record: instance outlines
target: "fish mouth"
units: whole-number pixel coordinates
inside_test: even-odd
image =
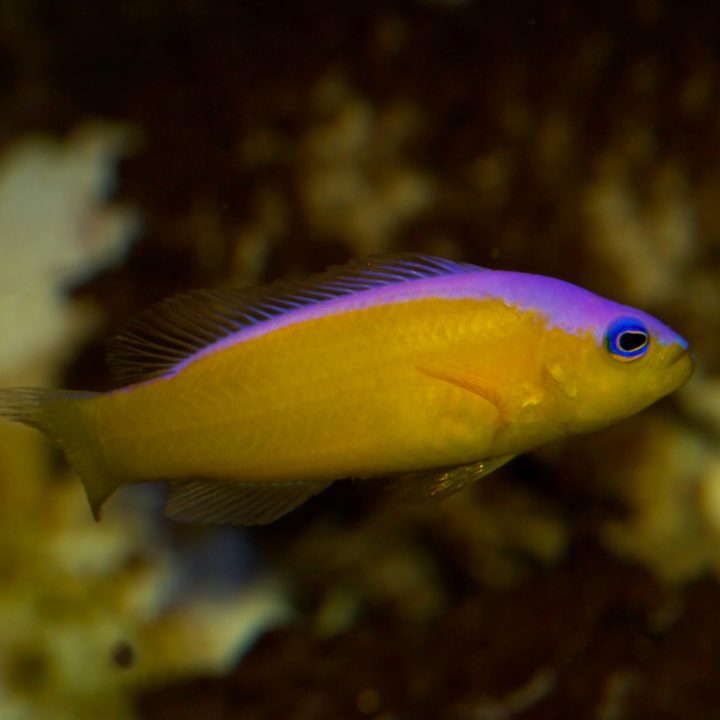
[[[668,366],[671,367],[675,365],[687,356],[693,363],[694,359],[694,356],[688,352],[686,348],[678,344],[672,345],[672,347],[668,355]]]
[[[692,375],[694,371],[694,355],[680,345],[675,345],[670,350],[667,359],[667,368],[672,371],[670,375],[671,380],[676,389],[680,387],[686,383]]]
[[[685,357],[689,358],[691,362],[694,366],[695,357],[693,353],[689,352],[686,344],[675,342],[667,349],[666,361],[668,368],[678,364]]]

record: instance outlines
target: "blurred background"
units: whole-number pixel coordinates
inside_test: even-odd
[[[354,484],[339,484],[272,526],[243,530],[186,526],[164,521],[158,491],[134,487],[113,499],[101,524],[93,523],[79,482],[37,433],[5,423],[0,426],[0,720],[328,719],[425,720],[710,718],[720,704],[720,219],[720,9],[660,0],[596,3],[471,0],[366,0],[362,2],[5,0],[0,1],[0,385],[49,385],[98,390],[112,387],[104,365],[104,343],[132,314],[173,292],[204,286],[248,285],[304,275],[364,254],[410,249],[498,268],[559,276],[661,318],[689,340],[697,356],[697,374],[684,390],[610,429],[523,456],[466,492],[427,509],[389,506]]]

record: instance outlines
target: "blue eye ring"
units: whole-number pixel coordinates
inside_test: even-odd
[[[608,327],[605,334],[605,347],[614,359],[623,362],[627,362],[639,359],[648,352],[650,341],[650,332],[644,323],[636,318],[630,317],[622,317],[613,321]]]

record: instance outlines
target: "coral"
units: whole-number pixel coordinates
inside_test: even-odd
[[[720,453],[681,423],[661,416],[647,415],[625,427],[620,447],[633,449],[622,464],[612,467],[600,460],[596,470],[599,480],[624,501],[628,513],[624,519],[608,521],[603,532],[604,540],[613,552],[645,565],[666,582],[673,583],[686,582],[697,578],[719,564],[720,546],[718,534],[708,521],[713,513],[707,505],[707,496],[717,484]]]
[[[408,103],[396,103],[389,107],[374,107],[343,78],[332,73],[319,81],[311,97],[310,110],[313,121],[301,142],[298,169],[302,174],[301,192],[304,209],[314,236],[338,238],[347,243],[353,255],[361,256],[385,251],[403,226],[432,205],[436,195],[435,185],[430,176],[412,163],[410,150],[419,133],[420,117],[419,109]]]
[[[622,466],[613,468],[599,459],[598,470],[608,488],[624,500],[629,514],[622,520],[609,522],[604,529],[604,540],[614,552],[644,564],[669,584],[689,582],[709,573],[720,575],[720,452],[717,447],[720,436],[720,392],[718,380],[701,372],[679,395],[686,420],[645,414],[623,432],[622,447],[633,447]]]
[[[421,112],[411,101],[398,101],[377,107],[343,73],[329,71],[313,83],[302,103],[302,128],[295,147],[288,147],[288,139],[272,127],[257,125],[248,130],[241,142],[240,166],[261,178],[248,216],[235,236],[234,282],[258,281],[261,277],[271,250],[303,227],[313,243],[332,242],[343,246],[346,256],[361,256],[386,252],[393,247],[395,237],[432,209],[437,199],[438,189],[430,174],[418,165],[415,159],[423,134]],[[270,170],[283,167],[282,183]],[[291,178],[292,192],[288,192],[286,178]]]
[[[632,156],[620,149],[609,149],[603,157],[596,175],[586,192],[584,205],[588,249],[601,262],[606,262],[619,280],[627,302],[640,307],[650,307],[679,300],[682,279],[688,276],[695,258],[696,238],[696,223],[686,175],[678,164],[669,162],[663,167],[656,168],[645,199],[640,199],[632,176],[636,168]],[[644,270],[638,274],[637,267]]]
[[[229,665],[264,626],[277,621],[286,608],[280,590],[269,583],[236,578],[239,565],[250,553],[237,537],[205,532],[180,549],[149,503],[126,498],[115,503],[99,525],[92,521],[80,483],[53,464],[47,444],[36,432],[6,423],[0,423],[0,716],[6,718],[125,720],[134,716],[131,688],[196,672],[212,672]],[[8,151],[0,164],[0,241],[2,248],[0,311],[0,383],[43,384],[52,381],[60,364],[89,330],[88,316],[65,296],[70,286],[122,259],[136,224],[135,212],[103,204],[118,158],[124,151],[129,132],[119,127],[95,126],[83,127],[62,143],[42,136],[24,140]],[[213,558],[227,558],[208,587],[196,588],[199,573],[188,561],[204,547],[206,565]]]
[[[79,319],[64,298],[65,291],[104,267],[119,263],[124,256],[137,225],[136,213],[128,208],[102,204],[112,187],[116,159],[127,153],[133,134],[126,126],[84,125],[62,143],[45,136],[31,137],[17,142],[4,153],[0,167],[0,249],[3,261],[0,267],[0,333],[4,340],[0,360],[0,376],[7,376],[11,370],[31,364],[42,356],[57,357],[57,352],[72,348],[78,337]]]

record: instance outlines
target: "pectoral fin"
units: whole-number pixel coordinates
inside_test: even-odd
[[[171,484],[170,491],[165,507],[166,516],[181,521],[212,524],[259,525],[270,523],[294,509],[311,497],[326,488],[330,483],[325,482],[251,483],[236,483],[201,479],[177,480]]]
[[[490,378],[484,378],[476,374],[467,372],[458,368],[423,365],[417,368],[420,372],[429,377],[449,384],[458,387],[481,397],[497,409],[498,413],[502,414],[502,408],[499,394],[493,389],[494,384]]]
[[[490,458],[470,464],[441,469],[411,473],[391,478],[385,482],[384,488],[390,500],[403,504],[419,504],[443,499],[465,488],[472,483],[496,470],[514,457],[512,454],[495,458]]]

